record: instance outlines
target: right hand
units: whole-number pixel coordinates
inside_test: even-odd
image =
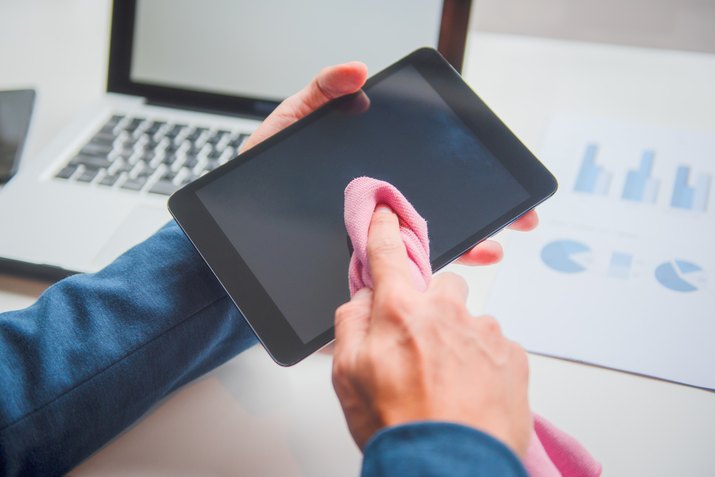
[[[363,289],[336,311],[336,338],[333,372],[333,383],[355,442],[362,448],[373,434],[382,428],[417,421],[448,421],[476,428],[502,441],[521,457],[525,455],[532,427],[531,415],[527,399],[528,365],[524,349],[504,337],[497,322],[491,317],[473,318],[466,309],[467,285],[459,276],[444,272],[434,278],[425,292],[419,292],[412,281],[407,254],[400,235],[398,217],[388,208],[380,205],[373,215],[369,231],[368,258],[375,290]]]

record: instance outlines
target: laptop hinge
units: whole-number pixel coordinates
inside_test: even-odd
[[[253,102],[252,107],[250,112],[234,110],[228,107],[213,107],[202,105],[203,106],[184,104],[179,104],[175,102],[158,100],[146,98],[144,104],[155,106],[203,113],[214,114],[251,119],[251,120],[262,119],[272,112],[277,103],[269,102],[261,102],[259,101]]]

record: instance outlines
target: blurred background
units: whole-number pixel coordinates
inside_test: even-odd
[[[499,33],[527,35],[574,40],[715,53],[715,3],[711,0],[604,0],[596,2],[585,0],[475,0],[470,23],[471,30]]]

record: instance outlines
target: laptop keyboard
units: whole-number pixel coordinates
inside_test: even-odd
[[[235,157],[242,142],[249,136],[244,132],[220,129],[119,115],[113,115],[102,127],[54,177],[60,179],[82,183],[92,183],[103,187],[167,195]]]

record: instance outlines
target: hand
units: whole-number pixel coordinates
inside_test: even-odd
[[[279,105],[244,143],[241,148],[242,153],[317,109],[329,101],[344,95],[351,94],[361,89],[367,78],[367,68],[362,62],[351,62],[323,69],[303,90],[288,98]],[[499,243],[491,240],[486,240],[464,254],[458,261],[463,264],[470,265],[488,265],[498,262],[503,257],[503,251]],[[531,211],[525,214],[511,225],[512,229],[525,231],[533,229],[538,223],[538,218],[535,211]]]
[[[370,437],[381,428],[421,420],[449,421],[477,428],[502,441],[520,456],[525,456],[532,425],[527,395],[528,369],[526,354],[520,346],[504,338],[496,321],[490,317],[473,318],[466,309],[467,285],[459,276],[448,273],[437,275],[424,293],[418,291],[412,282],[406,250],[400,235],[397,216],[385,206],[380,206],[373,215],[368,237],[368,258],[374,282],[374,291],[363,289],[349,302],[337,309],[335,325],[336,338],[333,371],[333,384],[344,411],[349,428],[357,444],[362,448]]]

